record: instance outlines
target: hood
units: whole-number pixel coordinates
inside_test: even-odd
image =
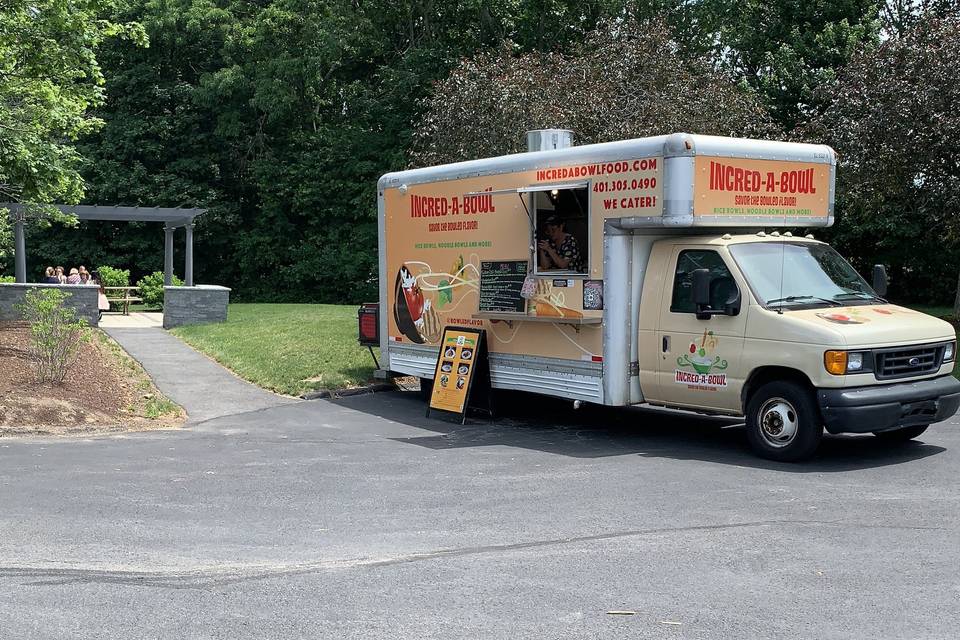
[[[902,344],[916,344],[954,339],[956,334],[952,325],[940,319],[906,308],[890,304],[822,308],[792,311],[785,311],[785,315],[817,327],[828,328],[839,334],[849,347],[868,347],[891,346]]]

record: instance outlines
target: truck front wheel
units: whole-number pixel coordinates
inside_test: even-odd
[[[819,413],[812,394],[808,389],[796,383],[787,381],[777,381],[764,384],[751,395],[746,410],[746,423],[748,439],[755,452],[765,458],[781,461],[797,461],[812,455],[818,446],[822,435],[822,425]]]

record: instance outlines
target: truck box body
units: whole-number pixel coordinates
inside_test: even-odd
[[[641,300],[644,290],[655,291],[646,272],[654,243],[661,238],[741,230],[829,226],[833,222],[835,155],[828,146],[677,134],[512,155],[387,174],[378,183],[379,217],[381,345],[385,370],[431,379],[436,361],[438,340],[444,325],[477,326],[487,331],[493,386],[611,405],[644,403],[641,366],[657,349],[656,343],[641,345],[644,326],[654,327],[654,305]],[[479,301],[482,262],[527,260],[536,286],[521,312],[481,312]],[[548,269],[539,257],[544,223],[560,218],[577,247],[576,269]]]

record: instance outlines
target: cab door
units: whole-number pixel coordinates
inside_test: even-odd
[[[742,356],[749,294],[734,268],[726,262],[731,259],[722,248],[710,246],[681,246],[674,249],[671,259],[672,277],[665,278],[658,331],[658,345],[660,352],[658,363],[659,401],[665,404],[736,411],[741,411],[740,392],[743,382]],[[693,272],[696,268],[710,271],[710,308],[722,309],[739,294],[739,309],[736,315],[712,315],[707,319],[698,319],[693,298]]]

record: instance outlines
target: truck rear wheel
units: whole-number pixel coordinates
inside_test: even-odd
[[[765,458],[781,461],[797,461],[808,457],[813,454],[819,445],[822,434],[822,425],[819,413],[812,394],[808,389],[796,383],[787,381],[775,381],[763,385],[752,394],[747,404],[746,421],[748,440],[756,453]]]
[[[929,425],[917,425],[915,426],[905,427],[889,431],[878,432],[874,432],[874,435],[885,442],[895,443],[908,441],[918,437],[924,433],[927,429]]]

